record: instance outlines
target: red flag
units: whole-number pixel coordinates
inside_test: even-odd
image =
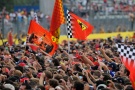
[[[28,45],[33,51],[37,51],[39,48],[39,46],[32,44],[28,44]]]
[[[69,11],[67,18],[67,23],[68,27],[67,25],[67,30],[72,30],[67,32],[69,33],[68,34],[68,37],[72,37],[76,38],[80,40],[86,40],[87,36],[91,33],[92,33],[92,31],[94,28],[91,24],[82,19],[76,15],[70,12]],[[74,36],[69,36],[70,35],[72,35]],[[71,33],[72,31],[72,34]]]
[[[13,38],[12,31],[9,31],[8,36],[8,43],[11,47],[13,44]]]
[[[130,72],[130,80],[134,89],[135,89],[135,72],[131,71],[133,72]],[[135,69],[134,68],[134,70],[135,70]]]
[[[130,77],[129,75],[130,79],[130,80],[134,89],[135,89],[135,73],[133,72],[135,69],[135,49],[133,47],[121,44],[116,44],[117,49],[118,47],[118,52],[120,53],[121,59],[122,62],[125,66],[130,72]]]
[[[121,58],[122,62],[125,66],[130,72],[130,73],[129,77],[133,87],[135,90],[135,72],[133,72],[135,69],[135,64],[134,60],[132,60],[123,56],[121,56]]]
[[[29,38],[28,42],[35,45],[39,46],[39,48],[40,48],[47,53],[50,53],[48,54],[53,55],[56,49],[56,41],[55,43],[56,39],[56,38],[51,35],[51,33],[50,33],[45,29],[33,20],[31,20],[28,32]]]
[[[60,34],[60,27],[63,23],[64,25],[65,18],[64,17],[64,13],[62,0],[55,0],[54,8],[53,11],[51,23],[50,28],[50,32],[55,38],[56,36],[56,42],[58,43],[59,38]]]

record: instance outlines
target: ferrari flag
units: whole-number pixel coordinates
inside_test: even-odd
[[[82,19],[76,15],[72,13],[67,10],[67,30],[68,38],[75,38],[81,40],[86,40],[87,36],[91,33],[92,33],[92,31],[94,28],[91,24]]]
[[[50,28],[50,32],[55,38],[56,36],[57,44],[59,39],[60,33],[60,27],[63,23],[64,24],[65,19],[64,16],[64,12],[63,7],[62,0],[55,0],[55,3],[53,12],[51,22]]]
[[[31,20],[28,32],[28,37],[29,37],[27,42],[31,44],[33,44],[37,46],[45,52],[51,55],[53,55],[56,49],[56,44],[57,46],[56,42],[56,38],[53,36],[52,36],[50,32],[49,32],[37,23],[35,22],[37,21]]]

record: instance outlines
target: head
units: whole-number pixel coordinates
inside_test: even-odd
[[[73,85],[73,86],[72,90],[84,90],[84,84],[83,83],[79,81],[75,81]]]
[[[59,84],[58,80],[54,79],[50,79],[49,82],[50,87],[53,88],[54,88],[59,85]]]
[[[19,88],[19,90],[31,90],[31,88],[29,84],[27,83],[23,83]]]
[[[52,78],[52,73],[49,71],[45,71],[45,79],[48,80]]]
[[[110,63],[108,66],[111,71],[115,71],[116,69],[116,64],[114,63]]]

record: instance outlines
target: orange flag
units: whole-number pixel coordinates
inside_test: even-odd
[[[12,46],[14,42],[13,43],[13,38],[12,31],[9,31],[8,36],[8,43],[11,47]]]
[[[69,38],[73,38],[73,37],[78,39],[81,40],[86,40],[87,36],[91,33],[92,33],[92,31],[94,28],[91,24],[82,19],[76,15],[72,13],[67,11],[67,28],[68,36]]]
[[[29,37],[27,42],[31,44],[37,45],[37,46],[47,53],[51,55],[53,55],[56,49],[56,38],[53,36],[52,36],[50,32],[49,32],[37,23],[35,22],[37,21],[31,20],[28,32],[28,37]]]
[[[64,14],[63,5],[62,0],[55,0],[54,10],[53,11],[51,23],[50,28],[50,33],[55,37],[56,37],[57,42],[56,40],[57,44],[59,39],[60,33],[60,27],[64,22],[65,21]]]

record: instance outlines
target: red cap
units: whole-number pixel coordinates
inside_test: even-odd
[[[26,81],[24,80],[28,80],[30,79],[25,77],[21,79],[20,78],[20,82],[22,82],[22,83]]]
[[[23,63],[19,63],[19,66],[23,66],[22,67],[26,66],[26,64],[22,62]]]

